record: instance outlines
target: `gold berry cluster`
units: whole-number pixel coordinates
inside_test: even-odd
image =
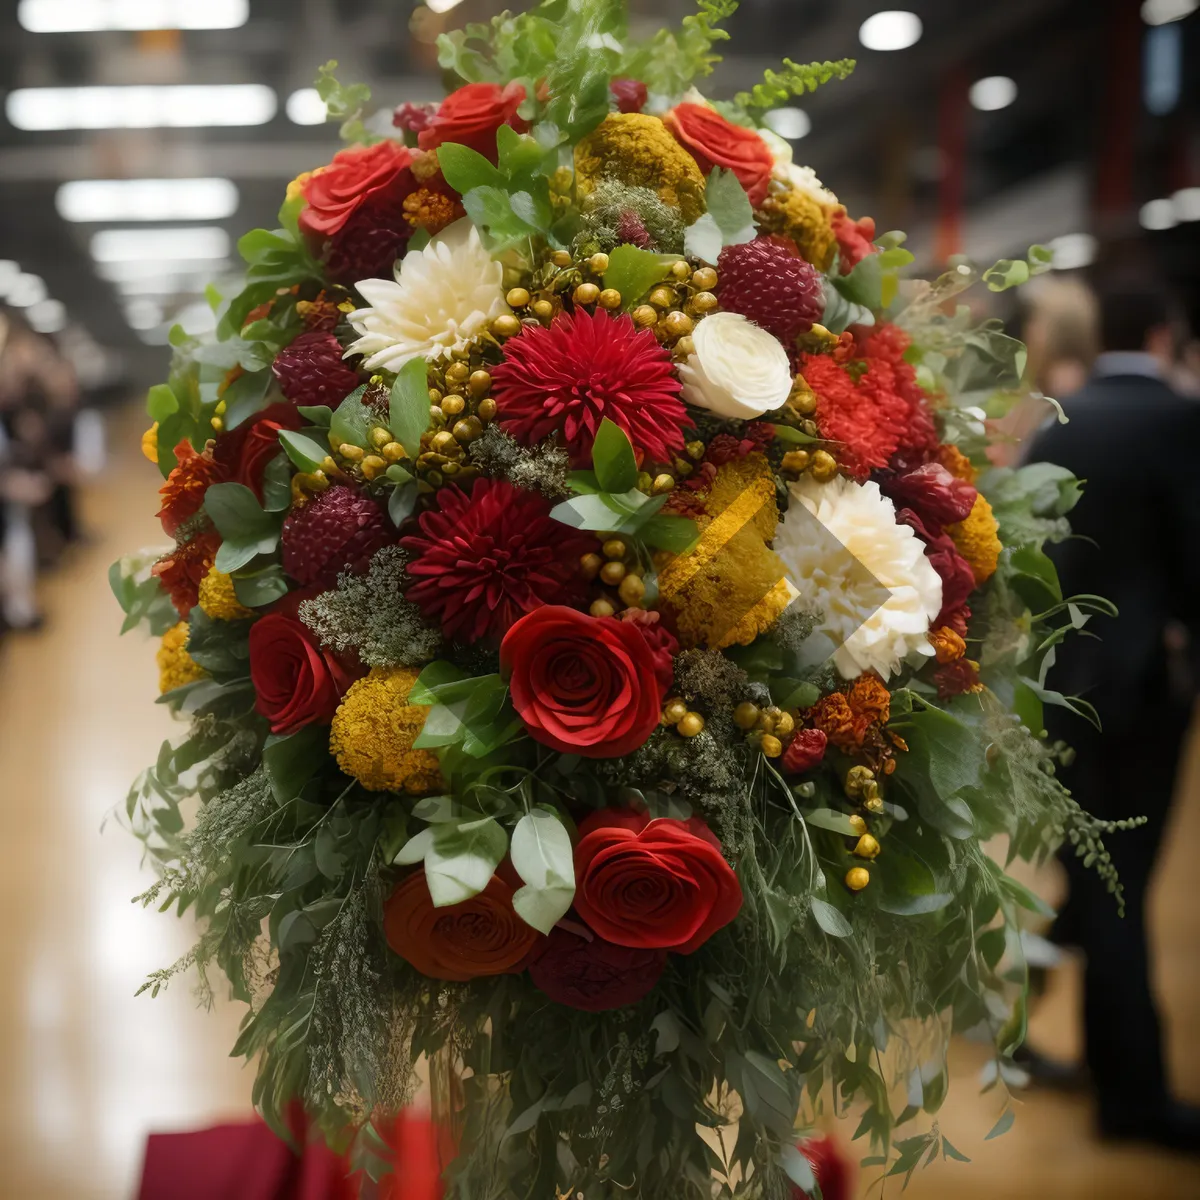
[[[701,714],[689,709],[687,703],[680,697],[675,696],[665,700],[661,718],[662,725],[674,728],[683,737],[695,737],[705,729],[705,721]]]
[[[585,554],[579,562],[585,578],[615,592],[603,590],[590,606],[591,615],[601,617],[614,615],[619,608],[642,607],[646,593],[642,565],[625,541],[617,537],[609,537],[603,541],[600,555],[594,552]]]
[[[884,807],[879,784],[872,769],[863,765],[857,765],[850,768],[844,782],[844,791],[848,798],[859,801],[868,812],[877,815],[883,812]],[[880,853],[881,847],[877,838],[869,832],[865,817],[860,814],[853,814],[848,818],[857,839],[851,853],[867,861],[873,861]],[[862,891],[870,883],[870,871],[864,866],[856,866],[849,869],[844,878],[845,885],[852,891]]]
[[[783,740],[794,731],[796,724],[795,717],[792,713],[773,705],[762,708],[750,701],[743,701],[734,710],[733,719],[738,728],[745,731],[747,742],[769,758],[777,758],[784,752]]]

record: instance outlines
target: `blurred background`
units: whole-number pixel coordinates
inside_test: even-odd
[[[128,901],[148,884],[135,847],[109,815],[170,727],[157,709],[152,646],[116,636],[118,619],[103,572],[118,554],[162,540],[153,515],[157,472],[137,454],[145,389],[166,373],[172,324],[198,334],[213,324],[203,287],[236,271],[236,237],[256,225],[271,227],[288,180],[329,160],[339,143],[312,85],[317,65],[336,57],[339,79],[369,83],[384,128],[395,105],[439,97],[436,34],[501,9],[486,0],[209,0],[0,0],[0,602],[0,756],[6,785],[0,814],[0,1198],[108,1200],[135,1195],[146,1133],[247,1115],[251,1073],[227,1057],[240,1013],[201,1013],[182,982],[155,1000],[133,996],[144,975],[185,951],[190,932]],[[1178,386],[1200,389],[1200,18],[1196,0],[903,0],[904,11],[881,11],[881,0],[742,0],[726,59],[705,91],[717,98],[752,84],[780,59],[858,58],[855,74],[773,114],[774,127],[856,215],[873,213],[880,229],[905,228],[920,271],[932,273],[957,252],[985,265],[1042,243],[1054,249],[1054,269],[1021,291],[981,301],[1031,342],[1030,383],[1054,395],[1079,386],[1097,349],[1090,277],[1111,267],[1157,274],[1176,296]],[[941,1164],[915,1178],[913,1196],[1200,1198],[1197,1160],[1094,1141],[1088,1097],[1030,1089],[1012,1132],[988,1142],[995,1102],[978,1091],[982,1056],[963,1044],[941,1127],[977,1165]],[[1191,869],[1200,833],[1200,743],[1193,737],[1151,909],[1174,1090],[1200,1102],[1200,916]],[[1032,1023],[1039,1044],[1067,1058],[1078,1051],[1078,967],[1055,970]],[[638,33],[693,10],[687,0],[632,0]],[[1060,883],[1051,869],[1034,882],[1053,901]],[[1130,463],[1131,479],[1155,471],[1157,463]]]

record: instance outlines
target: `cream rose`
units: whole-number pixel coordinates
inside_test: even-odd
[[[787,353],[775,337],[739,314],[718,311],[698,323],[692,336],[695,350],[679,368],[685,401],[721,417],[752,420],[780,407],[790,394],[793,378]]]

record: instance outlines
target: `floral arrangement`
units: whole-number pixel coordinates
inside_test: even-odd
[[[1079,485],[1058,467],[991,468],[986,424],[1018,395],[1023,348],[953,300],[978,277],[962,264],[934,282],[900,282],[904,239],[850,215],[761,120],[769,107],[851,70],[853,63],[787,64],[753,90],[717,104],[697,93],[736,0],[704,0],[682,28],[630,46],[619,2],[550,0],[441,38],[440,64],[463,81],[439,106],[402,105],[386,138],[361,120],[365,95],[323,71],[320,87],[353,144],[290,186],[277,229],[244,236],[245,289],[214,301],[218,335],[201,341],[176,333],[170,382],[151,390],[144,450],[164,475],[159,516],[172,548],[115,564],[112,581],[128,620],[160,634],[161,702],[191,723],[132,788],[127,816],[160,870],[144,901],[196,912],[203,929],[193,953],[147,982],[155,993],[179,969],[219,970],[249,1009],[234,1053],[258,1059],[254,1101],[278,1129],[297,1100],[370,1178],[387,1176],[389,1119],[412,1098],[418,1060],[429,1059],[452,1197],[817,1197],[821,1182],[803,1138],[822,1112],[854,1113],[881,1169],[902,1175],[937,1156],[963,1158],[930,1120],[946,1097],[948,1035],[970,1030],[992,1042],[999,1130],[1024,1024],[1020,912],[1044,907],[982,849],[1002,836],[1013,858],[1041,859],[1065,837],[1113,880],[1101,834],[1054,776],[1064,748],[1044,740],[1042,704],[1088,707],[1047,687],[1056,644],[1106,604],[1062,595],[1043,543],[1064,537]],[[982,277],[998,290],[1046,266],[1037,248]]]

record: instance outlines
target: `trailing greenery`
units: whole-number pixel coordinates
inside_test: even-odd
[[[734,103],[744,109],[768,109],[784,103],[793,97],[803,95],[834,79],[845,80],[856,68],[856,60],[847,58],[839,60],[799,64],[788,58],[783,58],[783,71],[766,69],[764,79],[750,90],[736,93]]]

